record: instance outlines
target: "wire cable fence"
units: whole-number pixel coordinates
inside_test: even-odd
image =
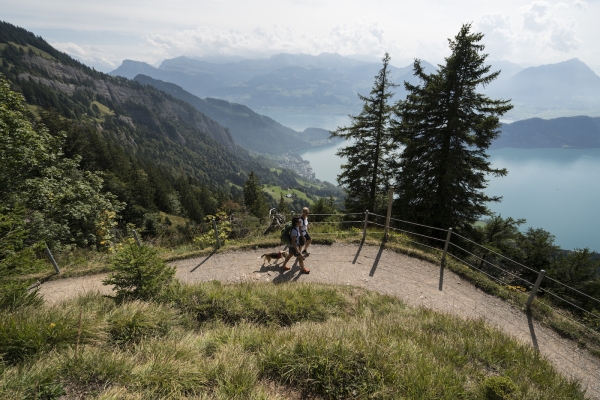
[[[325,213],[311,214],[310,233],[313,238],[337,236],[344,237],[355,235],[365,239],[367,235],[384,235],[384,241],[390,237],[429,252],[437,257],[441,256],[443,270],[446,254],[469,268],[482,274],[505,287],[517,284],[528,286],[530,290],[530,303],[537,293],[535,285],[522,274],[527,271],[528,275],[540,277],[541,272],[529,267],[454,231],[396,218],[381,215],[366,211],[362,213]],[[595,304],[600,304],[600,300],[549,276],[543,276],[549,284],[542,286],[542,292],[552,298],[545,302],[545,306],[549,306],[548,302],[565,307],[568,312],[585,316],[593,321],[597,320],[600,330],[600,315],[594,310],[586,309],[576,297],[584,298]],[[146,241],[161,241],[170,235],[182,237],[193,243],[201,236],[209,236],[209,245],[219,246],[219,228],[213,219],[213,222],[196,223],[178,232],[169,232],[166,225],[159,229],[141,229],[137,232]],[[115,230],[112,241],[115,245],[131,238],[131,233]],[[279,225],[281,229],[290,222],[284,219]],[[575,322],[579,325],[589,329],[584,323]],[[438,235],[447,235],[445,240]],[[440,278],[440,291],[442,287],[442,278]],[[559,287],[562,294],[554,290]],[[210,235],[214,235],[215,240],[210,239]],[[524,292],[528,288],[522,288]]]
[[[540,272],[529,267],[456,232],[412,222],[384,216],[366,211],[362,213],[354,213],[310,214],[311,237],[318,238],[321,234],[325,237],[333,235],[362,235],[363,239],[368,235],[378,235],[391,233],[393,239],[428,251],[437,257],[442,256],[440,278],[440,283],[443,279],[444,257],[446,254],[455,261],[481,274],[502,287],[507,287],[516,282],[523,283],[530,286],[536,285],[521,275],[525,271],[536,277]],[[599,315],[593,311],[587,310],[563,293],[556,293],[553,288],[543,287],[543,297],[537,297],[536,305],[552,312],[596,338],[600,338],[600,332],[585,324],[577,315],[583,315],[591,319],[600,321]],[[205,235],[213,231],[218,235],[218,226],[208,222],[193,226],[193,231],[180,233],[192,240],[201,235]],[[547,277],[548,281],[566,291],[570,291],[591,301],[600,303],[600,300],[551,277]],[[143,229],[137,232],[149,239],[154,235],[166,235],[163,229]],[[115,242],[122,242],[130,238],[131,234],[127,232],[115,232]],[[504,323],[516,325],[514,321],[505,318]],[[446,240],[434,235],[446,235]],[[576,365],[572,360],[566,357],[567,362]],[[530,298],[536,294],[532,288]],[[556,304],[565,306],[561,308]]]
[[[465,253],[469,255],[475,259],[487,264],[488,265],[497,269],[502,272],[506,275],[512,276],[514,278],[529,284],[530,286],[534,284],[522,278],[516,274],[502,268],[478,256],[459,246],[449,241],[449,245],[455,247]],[[472,268],[476,268],[472,266]],[[478,269],[477,270],[482,271]]]
[[[462,239],[469,243],[470,243],[487,252],[500,257],[505,260],[525,269],[537,275],[541,272],[536,270],[535,270],[523,264],[513,260],[499,253],[477,243],[455,232],[453,235]],[[578,294],[583,296],[600,304],[600,300],[593,297],[567,285],[555,279],[550,276],[546,275],[545,278],[563,287],[573,291]],[[528,283],[529,285],[533,285],[532,283],[521,277],[516,275],[517,274],[509,273],[516,279]],[[476,257],[481,260],[497,268],[502,269],[494,264],[486,260],[483,260],[479,257],[471,253],[469,253],[471,256]],[[465,249],[461,248],[461,250],[466,251]],[[509,271],[502,270],[506,273]],[[454,243],[449,243],[452,245]]]
[[[386,218],[381,215],[367,213],[374,221],[368,223],[379,227],[406,235],[402,240],[438,252],[443,251],[435,245],[444,242],[446,247],[451,246],[446,253],[459,262],[497,282],[502,286],[509,288],[516,283],[520,285],[522,289],[527,290],[522,286],[527,286],[531,289],[530,296],[527,306],[529,306],[537,293],[536,285],[521,274],[523,270],[538,278],[541,282],[545,274],[540,275],[542,271],[537,271],[525,265],[455,232],[451,232],[446,240],[422,233],[415,232],[407,229],[402,229],[392,225],[400,224],[423,228],[432,232],[448,232],[450,231],[422,224],[391,218],[386,222],[390,226],[385,226],[381,222]],[[554,292],[546,284],[541,293],[548,293],[553,299],[554,305],[561,305],[567,309],[588,317],[592,320],[597,320],[600,328],[600,314],[586,309],[572,301]],[[600,304],[600,300],[560,282],[552,277],[548,277],[550,282],[557,283],[563,288]],[[573,318],[568,318],[574,323],[586,330],[600,336],[600,332],[589,328],[586,324]],[[487,259],[485,255],[495,257],[495,261],[501,260],[508,265],[504,267]],[[461,246],[456,243],[457,239],[464,241],[468,246]],[[564,316],[565,312],[556,311],[558,315]],[[451,250],[453,247],[456,251]]]

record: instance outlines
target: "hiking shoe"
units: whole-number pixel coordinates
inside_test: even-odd
[[[291,269],[291,267],[285,265],[281,265],[281,268],[285,271],[287,271]]]
[[[310,272],[311,271],[305,268],[303,268],[299,271],[304,274],[309,274]]]
[[[305,250],[301,252],[303,253],[302,254],[306,257],[307,257],[311,254],[309,253]]]

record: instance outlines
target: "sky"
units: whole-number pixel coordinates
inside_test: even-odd
[[[112,71],[126,59],[141,61],[158,66],[162,60],[182,56],[197,58],[205,56],[240,56],[246,58],[260,58],[279,53],[304,54],[336,53],[354,58],[377,61],[388,51],[395,66],[404,67],[416,58],[439,64],[449,53],[447,40],[457,34],[462,24],[471,23],[474,29],[485,34],[483,41],[490,60],[507,60],[525,66],[535,66],[579,58],[600,75],[600,0],[551,1],[477,0],[425,0],[418,2],[390,0],[335,1],[325,0],[168,0],[107,0],[92,2],[77,0],[0,0],[0,20],[22,27],[42,37],[56,48],[104,72]]]

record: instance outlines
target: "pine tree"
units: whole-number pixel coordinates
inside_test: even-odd
[[[498,76],[499,72],[489,73],[490,66],[483,65],[488,54],[482,54],[484,47],[480,42],[483,37],[482,33],[470,33],[471,25],[466,23],[454,40],[449,40],[451,54],[434,74],[425,74],[418,59],[414,61],[414,74],[421,79],[421,84],[417,86],[404,82],[408,94],[406,100],[399,102],[397,114],[401,121],[397,126],[396,134],[400,142],[406,146],[402,153],[400,163],[401,171],[397,177],[399,198],[396,203],[398,215],[409,220],[443,229],[454,228],[469,230],[474,222],[481,216],[491,214],[485,204],[491,201],[500,201],[502,197],[489,197],[481,191],[487,186],[486,174],[505,177],[507,170],[491,168],[486,150],[499,134],[499,117],[512,108],[508,101],[491,99],[477,92],[478,88],[487,85]]]
[[[338,183],[345,188],[347,195],[345,201],[346,212],[362,212],[366,210],[376,211],[381,208],[377,199],[385,198],[385,194],[388,190],[394,167],[393,151],[397,148],[390,127],[392,108],[388,103],[393,94],[390,89],[397,86],[391,82],[389,68],[390,56],[386,53],[382,60],[383,66],[376,77],[369,97],[358,95],[364,103],[362,112],[357,116],[351,116],[352,125],[348,127],[340,127],[335,131],[331,132],[331,137],[342,137],[349,141],[353,139],[354,143],[339,150],[336,155],[347,159],[347,163],[342,165],[342,172],[338,177]]]
[[[280,194],[280,200],[277,207],[277,212],[280,214],[284,215],[288,215],[290,212],[289,208],[283,196],[283,194]]]
[[[265,218],[268,212],[264,196],[260,185],[258,176],[252,171],[250,171],[248,180],[244,184],[243,190],[244,198],[244,202],[250,214],[260,218]]]

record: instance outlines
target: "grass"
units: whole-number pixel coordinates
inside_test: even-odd
[[[557,312],[545,300],[537,299],[533,303],[530,311],[534,319],[565,337],[576,341],[580,347],[587,348],[591,354],[600,357],[600,335],[577,322],[577,317],[564,310]],[[49,263],[47,272],[25,277],[23,279],[35,278],[41,281],[109,272],[108,265],[112,256],[110,254],[77,250],[55,256],[62,271],[60,275],[53,274],[53,269]],[[190,243],[170,248],[159,248],[160,256],[168,261],[205,256],[213,252],[221,252],[276,247],[280,245],[279,232],[264,237],[256,232],[245,238],[233,240],[219,250],[212,248],[201,249]],[[485,275],[447,257],[447,268],[451,270],[483,291],[510,303],[525,312],[528,294],[497,283]],[[357,228],[341,231],[338,225],[334,224],[312,224],[311,234],[315,244],[330,245],[335,242],[358,243],[362,238],[362,231]],[[390,250],[439,265],[441,252],[432,250],[414,243],[407,242],[405,236],[392,233],[384,246]],[[378,230],[369,230],[365,243],[369,245],[380,246],[384,232]],[[174,225],[181,222],[173,220]]]
[[[512,398],[543,399],[547,398],[584,399],[584,394],[578,384],[560,376],[540,354],[480,321],[466,321],[430,310],[408,308],[398,299],[357,288],[298,283],[277,285],[249,283],[230,285],[211,282],[188,286],[173,287],[161,297],[149,302],[117,303],[98,294],[92,294],[62,303],[0,316],[14,330],[0,338],[1,365],[0,398],[36,398],[55,399],[61,396],[97,399],[156,399],[163,398],[238,399],[333,398],[477,399]],[[37,338],[50,321],[61,321],[65,333],[25,353],[14,353],[16,335],[23,344],[28,337]],[[82,333],[77,335],[80,311],[82,315]]]
[[[291,194],[305,203],[310,206],[313,203],[304,192],[296,189],[284,190],[280,186],[268,185],[264,185],[262,190],[271,195],[274,199],[279,200],[281,195],[283,195],[284,199],[287,203],[291,203],[293,199],[284,197],[287,194]],[[301,210],[293,210],[298,212]]]
[[[551,328],[563,337],[577,341],[578,345],[587,349],[595,356],[600,357],[600,333],[588,328],[581,322],[577,322],[578,317],[573,315],[568,311],[551,304],[548,299],[535,298],[528,312],[526,305],[529,296],[528,292],[523,292],[514,287],[500,284],[478,271],[474,270],[462,263],[458,262],[451,257],[446,257],[446,267],[486,293],[493,295],[515,306],[525,313],[530,312],[532,317],[547,327]],[[386,248],[404,254],[440,265],[441,261],[441,253],[416,244],[406,244],[402,235],[393,235],[386,244]],[[369,243],[373,245],[378,245],[382,242],[371,239]],[[555,309],[560,309],[559,313]]]
[[[28,45],[24,46],[11,42],[10,43],[10,44],[27,52],[28,50],[32,50],[34,54],[46,59],[51,60],[57,61],[55,58],[48,53],[28,44]],[[0,43],[0,51],[4,49],[9,44],[5,43]]]
[[[93,101],[91,104],[97,106],[102,116],[103,117],[107,115],[109,116],[113,116],[116,114],[110,108],[101,103],[97,101]]]

